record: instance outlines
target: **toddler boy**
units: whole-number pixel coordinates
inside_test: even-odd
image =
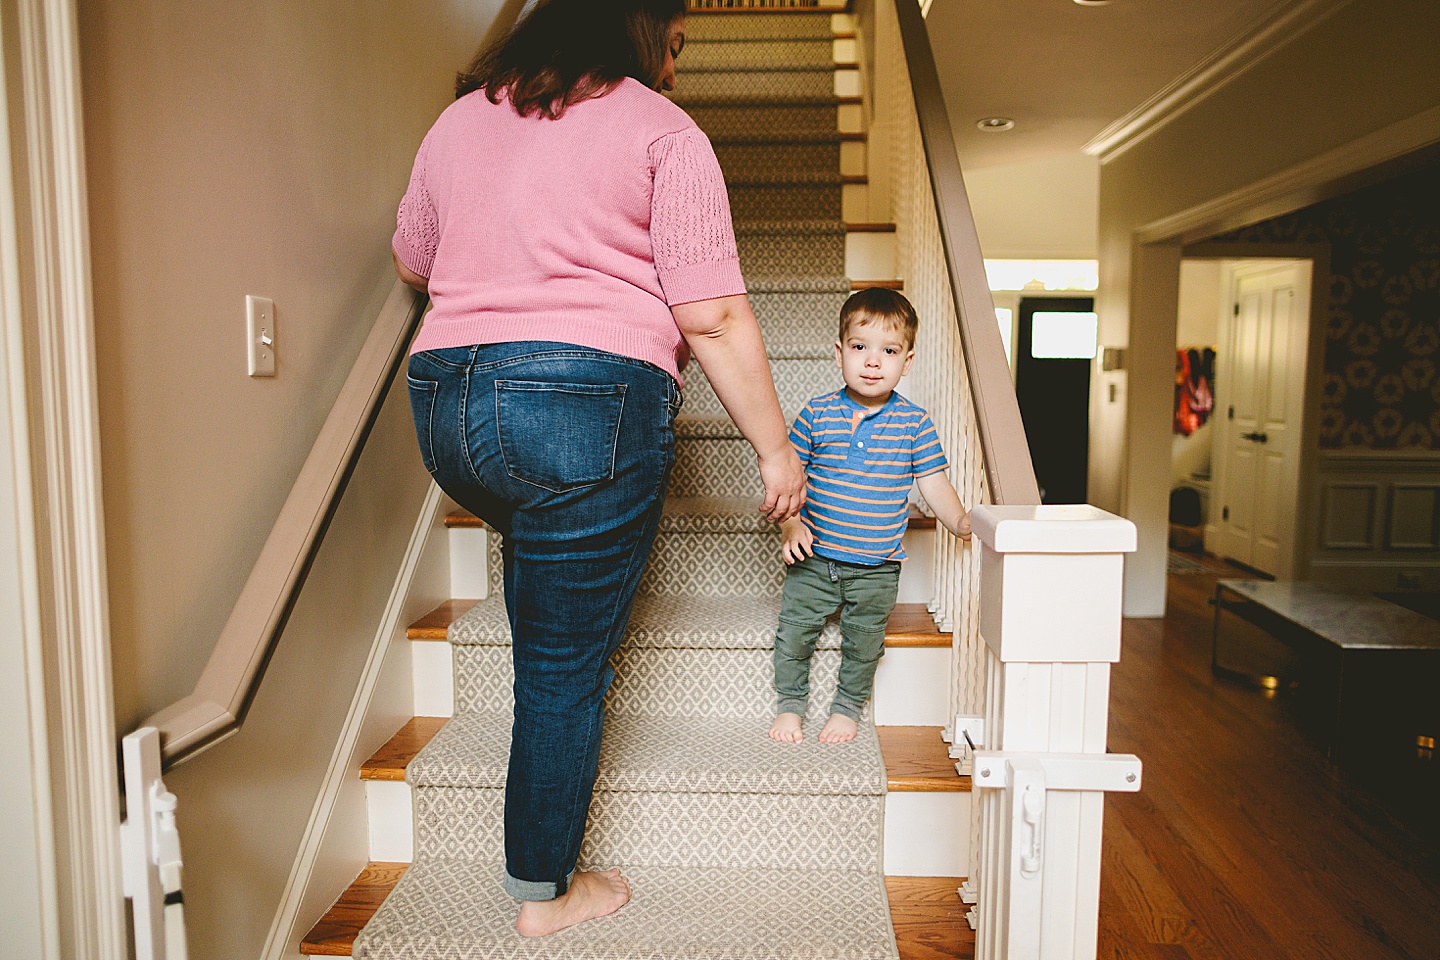
[[[943,472],[948,464],[929,414],[894,390],[913,362],[917,317],[911,303],[898,292],[874,287],[852,295],[842,308],[836,354],[845,387],[807,402],[789,436],[808,472],[807,500],[800,514],[782,525],[782,554],[788,566],[773,653],[778,712],[768,736],[782,742],[800,742],[808,698],[810,658],[827,617],[838,609],[843,640],[838,687],[819,741],[833,743],[852,741],[884,647],[885,629],[897,595],[910,488],[914,482],[940,522],[958,537],[970,537],[969,515]]]

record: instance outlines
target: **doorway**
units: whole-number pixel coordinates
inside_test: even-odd
[[[1044,504],[1075,504],[1087,501],[1090,375],[1097,344],[1097,324],[1093,298],[1024,297],[1019,301],[1015,368],[1016,392],[1042,500]]]
[[[1205,502],[1204,537],[1207,550],[1273,578],[1290,579],[1295,575],[1307,353],[1310,336],[1310,301],[1313,264],[1306,259],[1249,259],[1217,261],[1186,261],[1182,266],[1178,341],[1197,329],[1184,313],[1206,300],[1206,293],[1189,285],[1210,283],[1217,314],[1214,327],[1215,357],[1208,471],[1193,468],[1204,451],[1184,447],[1178,435],[1175,442],[1174,486],[1199,489]],[[1180,349],[1194,349],[1195,344],[1177,343],[1177,401],[1180,393]],[[1177,407],[1176,432],[1180,432],[1182,418]]]

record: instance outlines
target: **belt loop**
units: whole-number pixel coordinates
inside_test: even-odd
[[[839,572],[835,562],[827,559],[827,563],[829,578],[832,583],[839,582]]]

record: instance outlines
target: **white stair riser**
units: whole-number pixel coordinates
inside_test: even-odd
[[[833,58],[837,65],[852,65],[857,63],[858,59],[859,48],[857,40],[853,38],[838,38],[833,41]]]
[[[969,872],[969,810],[972,794],[959,792],[934,793],[899,792],[887,794],[885,821],[885,869],[887,874],[902,876],[964,876]],[[410,785],[403,782],[371,781],[366,784],[369,819],[369,859],[373,862],[413,862],[414,853],[413,827],[414,815]]]
[[[450,563],[451,599],[485,599],[489,594],[488,544],[487,531],[481,528],[451,528],[447,535]]]
[[[950,722],[947,689],[950,653],[948,648],[897,647],[888,649],[877,670],[873,706],[874,720],[879,725],[911,725],[944,726]],[[441,641],[416,641],[411,644],[417,716],[448,717],[454,714],[454,687],[453,664],[449,644]]]
[[[848,222],[862,222],[869,220],[869,192],[867,184],[843,184],[842,189],[842,218]]]
[[[970,833],[972,792],[910,792],[889,792],[886,803],[884,848],[886,874],[893,876],[938,876],[961,877],[970,874]]]
[[[895,233],[852,232],[846,235],[846,275],[854,280],[892,280],[896,274],[895,247]]]
[[[856,69],[840,69],[835,71],[834,90],[837,96],[846,97],[856,97],[862,94],[860,78],[860,71]]]
[[[841,143],[840,152],[840,169],[842,174],[849,175],[863,175],[868,173],[867,156],[867,144],[863,141],[846,141]]]
[[[837,122],[839,133],[865,133],[865,122],[862,104],[847,104],[839,104],[837,112]]]

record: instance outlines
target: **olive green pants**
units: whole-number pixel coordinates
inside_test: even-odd
[[[839,610],[842,636],[842,656],[836,693],[829,712],[857,720],[872,690],[875,671],[884,651],[885,630],[897,596],[900,563],[888,561],[875,566],[863,566],[811,556],[787,568],[773,657],[778,713],[806,714],[809,694],[810,663],[816,643],[828,617]]]

